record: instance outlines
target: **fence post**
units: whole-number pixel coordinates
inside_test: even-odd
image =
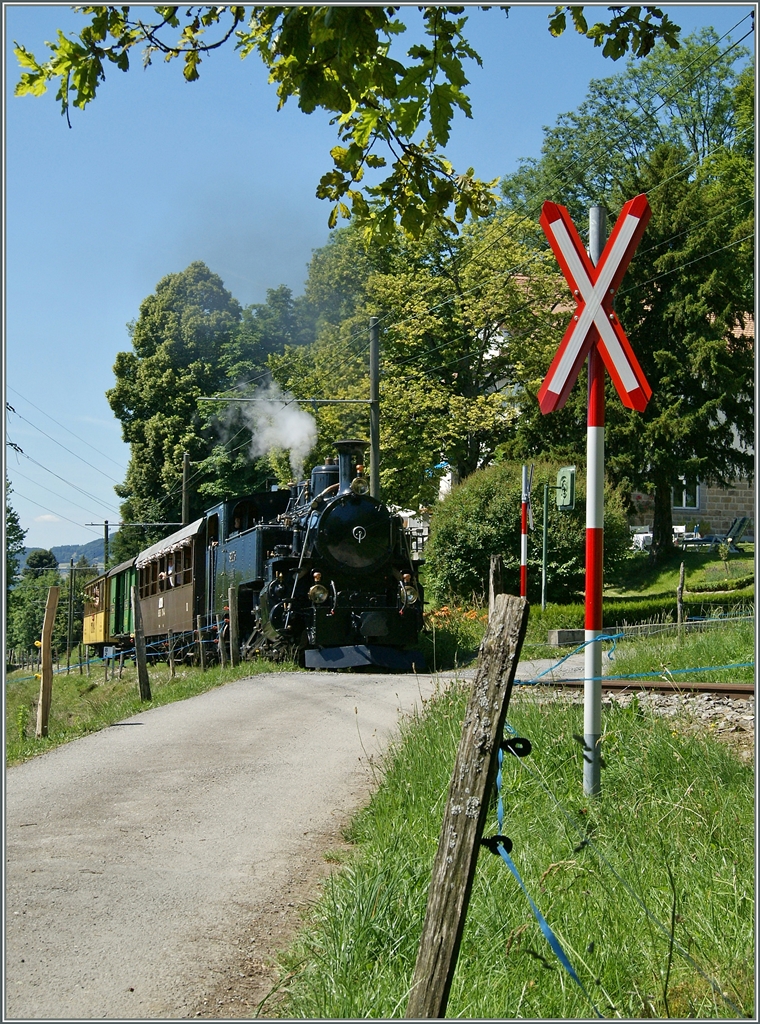
[[[175,678],[174,646],[174,635],[171,629],[168,632],[168,655],[169,673],[171,679]]]
[[[52,661],[51,641],[59,595],[59,587],[54,586],[49,588],[46,603],[41,640],[40,654],[41,660],[41,681],[37,720],[36,737],[40,738],[48,736],[48,724],[52,693],[53,666]]]
[[[237,666],[240,661],[240,656],[238,640],[238,616],[237,587],[233,586],[228,589],[228,600],[230,616],[230,658],[232,666]]]
[[[119,678],[121,681],[123,670],[124,661],[125,655],[123,649],[121,649],[119,657]]]
[[[488,607],[489,615],[489,620],[493,613],[495,605],[495,598],[500,594],[504,594],[503,575],[503,556],[500,554],[490,555],[489,584],[489,603]]]
[[[528,604],[526,599],[499,594],[480,651],[480,662],[471,691],[452,777],[428,894],[427,906],[406,1016],[419,1019],[444,1017],[461,941],[479,850],[498,764],[498,752],[520,651],[527,626]]]
[[[677,621],[679,642],[681,641],[683,633],[684,610],[683,599],[683,595],[685,579],[685,569],[683,560],[680,565],[679,582],[677,589]]]
[[[139,692],[141,701],[151,701],[151,692],[147,666],[147,661],[141,607],[136,588],[133,584],[131,590],[131,601],[133,613],[133,620],[135,635],[135,650]]]
[[[199,658],[201,670],[205,672],[205,654],[203,645],[202,626],[202,616],[198,614],[197,619],[198,644]]]
[[[78,645],[78,651],[79,673],[81,677],[83,674],[83,665],[82,644],[81,641]]]
[[[219,616],[216,615],[217,634],[220,656],[220,660],[222,668],[226,668],[227,658],[227,654],[225,645],[226,643],[226,639],[223,635]]]

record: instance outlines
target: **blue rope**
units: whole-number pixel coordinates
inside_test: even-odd
[[[688,952],[671,934],[669,929],[661,923],[630,885],[619,873],[609,859],[605,856],[586,832],[578,824],[543,780],[539,772],[518,758],[521,767],[532,773],[541,787],[553,801],[567,822],[581,838],[583,845],[587,846],[613,874],[650,920],[668,939],[673,941],[673,946],[689,964],[736,1013],[737,1017],[747,1019],[740,1009],[723,991],[716,981],[707,975]],[[505,722],[505,726],[515,735],[516,733],[512,726]],[[501,750],[500,753],[498,780],[501,776]]]
[[[597,1007],[572,966],[555,934],[545,919],[527,890],[517,868],[503,844],[499,843],[496,847],[497,852],[501,856],[527,898],[531,908],[545,938],[562,965],[581,990],[586,997],[599,1019],[605,1019]],[[496,782],[497,788],[497,806],[498,834],[502,834],[503,826],[502,774],[503,752],[499,747],[498,756],[498,766]],[[511,726],[507,726],[511,732],[515,733]]]

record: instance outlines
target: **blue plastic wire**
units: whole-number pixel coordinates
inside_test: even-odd
[[[651,922],[673,943],[673,947],[710,986],[716,994],[720,995],[724,1002],[734,1010],[739,1018],[747,1019],[740,1009],[722,990],[716,981],[708,976],[688,952],[671,934],[670,930],[658,920],[645,903],[619,873],[614,866],[573,818],[549,787],[545,784],[539,773],[527,765],[523,765],[519,758],[520,764],[533,774],[542,788],[553,801],[570,826],[582,837],[584,843],[613,874],[644,912]],[[503,755],[499,750],[499,770],[497,774],[497,784],[500,785],[501,775],[501,766]],[[505,721],[505,727],[516,736],[516,730]],[[499,804],[501,799],[499,791]]]
[[[545,919],[527,890],[516,866],[503,845],[499,843],[496,847],[497,852],[501,856],[527,898],[531,908],[545,938],[562,965],[584,994],[600,1020],[605,1019],[595,1004],[566,955],[557,937]],[[497,807],[498,833],[502,835],[503,825],[502,774],[503,753],[501,747],[498,752],[498,767],[496,780],[497,792]],[[515,735],[515,731],[511,726],[506,727]]]

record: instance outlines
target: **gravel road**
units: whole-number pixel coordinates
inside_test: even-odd
[[[50,752],[6,772],[6,925],[5,1020],[175,1018],[211,1015],[231,975],[263,975],[251,989],[252,999],[267,989],[266,957],[296,923],[298,907],[329,868],[323,855],[328,846],[341,847],[340,830],[351,812],[365,800],[373,779],[369,758],[378,758],[400,719],[436,687],[432,677],[320,673],[275,673],[241,680],[182,702],[150,710]],[[225,1007],[224,1016],[249,1016],[241,1005]]]

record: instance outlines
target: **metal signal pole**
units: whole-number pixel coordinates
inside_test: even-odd
[[[605,431],[605,368],[595,343],[588,353],[587,467],[586,526],[586,572],[584,710],[584,761],[583,786],[585,795],[598,795],[601,790],[601,696],[602,650],[597,638],[602,634],[603,562],[604,540],[604,453]],[[606,210],[602,207],[592,207],[589,212],[589,254],[592,264],[596,267],[604,249],[606,238]]]

